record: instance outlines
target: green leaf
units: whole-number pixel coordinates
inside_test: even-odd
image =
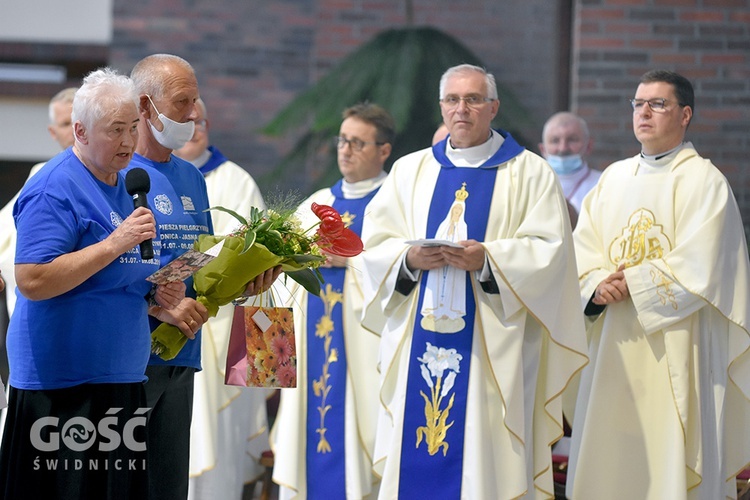
[[[247,221],[245,218],[234,211],[221,206],[216,206],[214,207],[210,207],[204,211],[216,210],[225,212],[237,219],[240,223],[244,225],[248,225]],[[251,207],[254,208],[256,207]]]
[[[248,228],[245,235],[243,250],[239,253],[245,253],[255,243],[257,235],[256,232]]]
[[[259,225],[255,230],[257,232],[262,232],[266,230],[271,226],[272,222],[273,221],[267,220]]]
[[[321,286],[323,282],[322,275],[318,272],[313,272],[311,269],[307,268],[302,270],[286,272],[287,277],[288,276],[305,288],[308,292],[316,296],[320,296]]]
[[[288,258],[297,264],[305,264],[311,262],[323,262],[327,259],[323,256],[308,254],[298,254],[294,255],[288,256]]]
[[[256,225],[262,218],[264,211],[256,207],[251,207],[250,215],[251,221],[251,225]]]

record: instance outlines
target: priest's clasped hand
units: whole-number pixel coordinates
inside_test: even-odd
[[[601,282],[596,288],[592,302],[597,305],[607,305],[623,301],[629,297],[629,291],[623,271],[625,267],[623,263],[616,272],[611,274]]]
[[[411,270],[426,270],[437,269],[446,266],[450,266],[467,271],[474,271],[482,269],[485,261],[485,251],[483,245],[475,240],[467,240],[457,242],[465,248],[458,248],[447,246],[412,246],[408,251],[406,259],[406,265]]]

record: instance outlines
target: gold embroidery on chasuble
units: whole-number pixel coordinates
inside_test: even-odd
[[[674,282],[665,275],[659,269],[652,269],[650,275],[651,273],[652,282],[657,286],[656,291],[662,304],[665,305],[670,304],[674,310],[678,310],[678,305],[671,287]]]
[[[641,208],[635,211],[628,220],[628,225],[622,229],[621,235],[613,240],[609,249],[609,258],[616,268],[623,264],[628,267],[640,264],[645,261],[658,259],[671,250],[671,245],[663,230],[663,226],[656,223],[655,215],[649,210]]]
[[[343,221],[345,227],[350,227],[356,217],[356,214],[351,214],[347,211],[342,214],[341,215],[342,223]]]
[[[320,398],[320,404],[318,410],[320,417],[320,424],[316,431],[319,435],[317,453],[324,453],[331,452],[331,446],[326,437],[325,416],[332,406],[326,402],[332,387],[329,383],[330,375],[329,370],[330,364],[338,361],[338,354],[337,349],[331,347],[332,336],[335,326],[331,316],[332,311],[336,304],[342,302],[342,294],[333,290],[331,285],[327,284],[325,289],[321,291],[320,297],[324,304],[324,314],[316,324],[315,336],[324,340],[324,346],[325,360],[321,369],[321,376],[313,381],[313,391],[316,397]]]
[[[430,389],[430,398],[423,391],[419,391],[425,402],[425,411],[426,425],[417,428],[417,436],[416,447],[418,447],[424,439],[429,454],[434,455],[442,450],[444,457],[447,453],[449,445],[445,440],[448,430],[455,422],[447,423],[449,412],[454,403],[455,391],[450,392],[454,385],[456,376],[460,369],[460,362],[463,356],[454,349],[439,348],[427,342],[427,348],[423,356],[419,358],[421,374]],[[441,409],[444,398],[451,393],[447,406]]]

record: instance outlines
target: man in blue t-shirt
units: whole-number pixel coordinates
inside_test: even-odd
[[[166,54],[155,54],[142,59],[132,70],[131,77],[139,94],[140,105],[139,139],[131,166],[145,168],[151,180],[148,202],[154,213],[161,237],[159,241],[154,241],[154,251],[163,266],[193,247],[200,234],[213,233],[205,180],[200,171],[190,163],[171,154],[173,150],[181,148],[192,137],[197,113],[195,104],[199,97],[197,81],[193,68],[183,58]],[[188,492],[189,446],[193,399],[194,373],[201,368],[201,327],[208,318],[207,308],[196,300],[191,277],[187,282],[186,298],[171,311],[153,305],[149,310],[152,332],[162,321],[176,326],[190,339],[175,358],[167,361],[152,353],[147,369],[146,395],[149,408],[148,439],[149,498],[168,499],[186,499]],[[250,295],[269,287],[280,271],[276,269],[261,275],[248,285],[246,293]]]
[[[196,112],[194,104],[199,97],[197,81],[192,66],[177,56],[159,54],[146,57],[134,66],[131,75],[139,95],[139,139],[131,166],[145,168],[151,180],[148,202],[154,213],[161,236],[160,241],[154,241],[154,251],[164,265],[191,248],[199,235],[213,231],[210,213],[203,211],[209,207],[204,178],[195,167],[170,153],[192,137]],[[200,369],[200,328],[208,318],[206,307],[196,301],[191,278],[186,281],[186,296],[176,309],[168,311],[153,305],[149,310],[152,332],[162,321],[177,326],[190,340],[173,360],[165,361],[152,353],[147,368],[146,394],[149,411],[147,450],[149,475],[149,498],[187,498],[189,447],[189,433],[191,418],[194,372]]]

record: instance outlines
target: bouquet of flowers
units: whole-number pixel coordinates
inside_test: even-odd
[[[296,281],[312,294],[319,295],[323,277],[317,269],[326,259],[324,253],[346,257],[358,255],[363,249],[362,241],[354,232],[345,227],[339,213],[332,207],[313,203],[311,209],[318,218],[316,233],[311,233],[312,228],[304,231],[293,209],[279,210],[262,210],[252,207],[249,219],[223,207],[213,207],[208,209],[224,211],[237,219],[240,224],[238,229],[226,236],[200,235],[194,246],[195,250],[204,252],[224,240],[221,250],[217,257],[194,274],[194,286],[197,296],[196,300],[206,307],[211,318],[217,314],[219,307],[243,296],[247,284],[260,274],[280,264],[286,276]],[[152,352],[166,360],[173,359],[188,340],[176,326],[163,323],[152,332]]]

